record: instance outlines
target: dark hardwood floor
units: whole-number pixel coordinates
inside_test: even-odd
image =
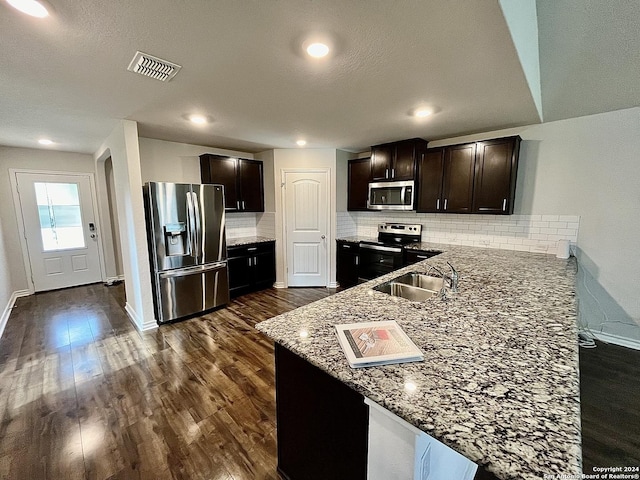
[[[594,473],[593,467],[640,467],[640,351],[597,341],[597,349],[580,349],[580,369],[582,424],[583,466],[584,473]],[[629,474],[639,474],[637,470]]]
[[[219,480],[278,479],[276,464],[273,344],[252,327],[257,322],[332,294],[331,289],[272,289],[235,299],[227,308],[141,334],[136,331],[125,315],[123,288],[93,285],[39,294],[19,299],[12,313],[0,344],[0,479],[214,479]]]
[[[257,322],[332,294],[334,290],[320,289],[266,290],[237,298],[227,308],[141,334],[134,329],[124,313],[124,288],[93,285],[34,295],[18,299],[0,343],[0,479],[188,479],[227,480],[280,479],[276,471],[274,364],[272,343],[252,327]],[[640,414],[637,403],[640,396],[640,352],[601,343],[597,349],[580,351],[584,472],[592,473],[592,466],[631,466],[640,464]]]

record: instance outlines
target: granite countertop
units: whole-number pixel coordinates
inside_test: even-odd
[[[236,246],[246,245],[259,243],[263,243],[275,241],[275,239],[273,238],[258,236],[247,236],[249,237],[227,238],[227,247]]]
[[[373,242],[377,241],[377,238],[372,237],[356,236],[347,236],[349,237],[345,237],[337,238],[337,241],[342,241],[350,243],[358,243],[362,241],[373,241]]]
[[[423,244],[444,252],[428,260],[412,265],[258,324],[257,328],[272,339],[486,469],[502,479],[540,479],[545,474],[581,474],[581,445],[577,332],[575,296],[576,259],[560,260],[551,255],[437,244]],[[334,324],[394,319],[424,353],[424,362],[355,369],[350,368],[335,335]],[[444,302],[436,296],[420,304],[372,290],[374,286],[408,271],[426,271],[431,264],[447,272],[447,260],[455,266],[460,275],[459,290]],[[407,382],[417,387],[405,389]]]

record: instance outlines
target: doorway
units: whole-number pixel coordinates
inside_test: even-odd
[[[287,281],[288,287],[324,287],[328,286],[329,234],[329,170],[283,170],[283,204],[284,208]]]
[[[33,291],[39,292],[98,282],[102,281],[102,272],[98,233],[95,194],[92,175],[88,173],[35,172],[14,170],[11,175],[14,186],[16,217],[23,234],[21,238],[28,277]]]

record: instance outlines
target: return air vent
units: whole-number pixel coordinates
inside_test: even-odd
[[[165,82],[171,80],[178,72],[182,68],[181,66],[142,52],[137,51],[134,57],[128,66],[127,70]]]

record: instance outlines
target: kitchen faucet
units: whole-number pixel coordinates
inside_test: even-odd
[[[451,263],[447,262],[447,264],[451,269],[451,273],[449,276],[436,267],[431,265],[427,271],[428,276],[433,269],[440,275],[442,279],[448,281],[449,285],[450,292],[457,292],[458,290],[459,275],[457,271]]]

